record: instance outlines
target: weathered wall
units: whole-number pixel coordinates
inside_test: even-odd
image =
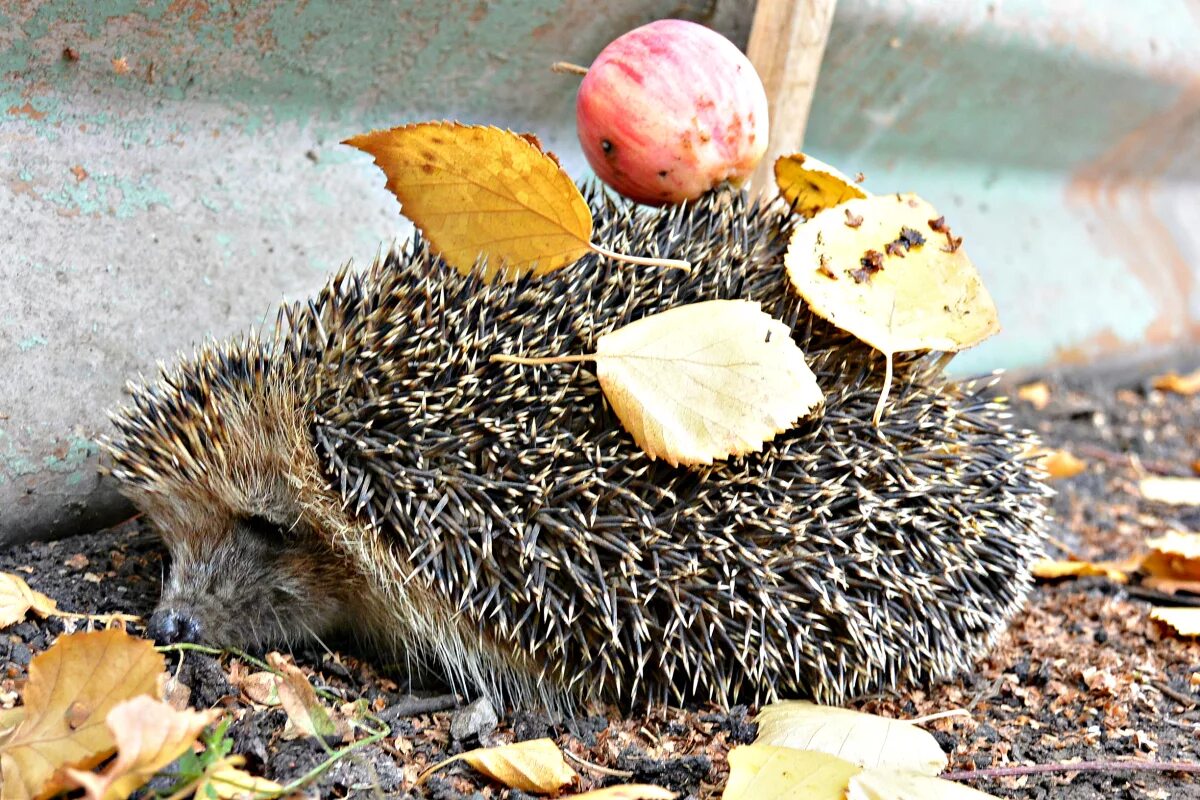
[[[668,0],[468,0],[205,2],[201,0],[0,0],[0,391],[0,542],[77,529],[122,513],[110,489],[97,480],[95,437],[107,428],[102,410],[120,400],[123,380],[209,335],[222,335],[266,318],[277,299],[309,292],[342,260],[366,261],[404,226],[368,159],[336,144],[349,133],[425,118],[454,117],[537,131],[575,175],[585,172],[573,132],[574,78],[550,73],[545,65],[560,58],[585,63],[613,36],[655,17],[699,15],[741,44],[747,38],[753,3]],[[1006,332],[960,359],[965,370],[1085,357],[1149,342],[1160,346],[1197,333],[1200,236],[1188,227],[1200,209],[1200,3],[1104,1],[841,0],[810,124],[811,151],[851,171],[864,169],[874,190],[919,190],[949,214],[997,298]]]

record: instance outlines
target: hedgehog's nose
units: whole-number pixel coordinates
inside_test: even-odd
[[[183,643],[199,643],[201,636],[201,625],[199,621],[190,611],[170,608],[160,608],[152,614],[146,632],[160,645]]]

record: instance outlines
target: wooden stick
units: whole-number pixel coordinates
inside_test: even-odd
[[[768,98],[770,119],[770,142],[765,156],[750,180],[751,190],[772,193],[774,184],[774,163],[777,157],[800,151],[823,56],[833,17],[836,0],[758,0],[747,49],[747,54],[763,81]]]

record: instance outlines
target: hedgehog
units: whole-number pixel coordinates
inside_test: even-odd
[[[167,543],[172,563],[148,631],[160,640],[265,649],[343,636],[386,664],[435,673],[455,689],[502,705],[558,707],[592,699],[626,705],[660,702],[757,702],[785,696],[829,702],[946,678],[967,667],[991,644],[1026,598],[1048,520],[1047,489],[1027,455],[1033,435],[1012,427],[1005,404],[987,391],[994,378],[959,383],[944,376],[939,353],[898,354],[886,412],[878,427],[871,418],[884,381],[880,353],[815,316],[790,286],[782,260],[794,222],[787,206],[726,189],[681,206],[651,211],[588,189],[598,240],[612,250],[689,260],[692,272],[622,265],[594,255],[547,275],[494,284],[445,266],[418,233],[359,272],[347,264],[309,301],[282,305],[274,328],[200,346],[191,357],[129,387],[131,401],[113,413],[109,470]],[[620,425],[587,362],[534,367],[492,361],[497,353],[593,353],[598,336],[645,316],[689,302],[747,298],[790,327],[826,395],[823,410],[749,455],[700,467],[674,467],[647,457]]]

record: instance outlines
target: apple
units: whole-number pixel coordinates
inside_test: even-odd
[[[699,24],[667,18],[635,29],[608,44],[587,70],[576,98],[577,130],[585,155],[596,174],[616,191],[637,202],[653,205],[674,204],[696,198],[725,181],[740,186],[763,157],[768,141],[768,104],[762,82],[748,58],[727,38]]]

